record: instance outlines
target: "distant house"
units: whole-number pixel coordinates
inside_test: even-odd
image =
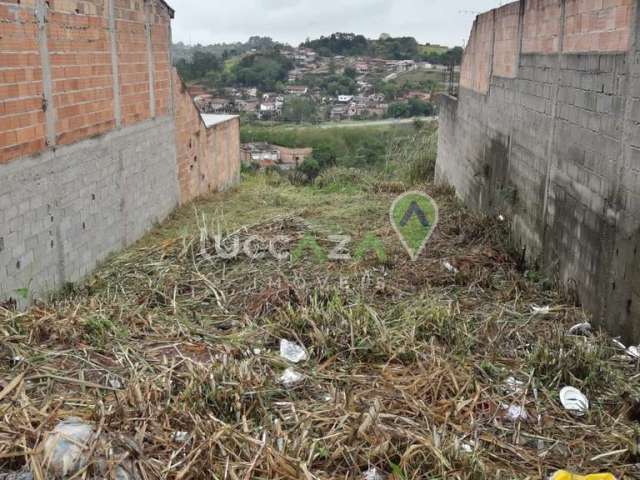
[[[286,87],[286,90],[289,95],[302,96],[307,95],[309,90],[307,86],[301,86],[294,85]]]
[[[241,161],[246,165],[256,165],[264,168],[279,163],[280,159],[280,152],[273,146],[267,143],[250,143],[241,145]]]
[[[413,98],[417,98],[423,101],[430,101],[431,99],[431,94],[426,92],[416,91],[411,91],[404,94],[402,98],[406,100]]]
[[[236,101],[236,106],[238,110],[238,111],[243,112],[249,113],[253,112],[255,113],[258,108],[259,104],[257,100],[240,100]]]
[[[273,112],[277,111],[277,107],[275,102],[271,102],[267,101],[268,102],[262,102],[260,105],[260,111],[263,112]]]
[[[357,62],[354,67],[358,73],[363,74],[367,74],[369,71],[369,67],[368,63],[364,62]]]
[[[331,109],[330,116],[331,120],[342,120],[346,118],[347,114],[347,107],[342,105],[337,105],[339,106],[335,106]]]
[[[418,66],[414,60],[400,60],[396,61],[387,61],[387,68],[397,73],[401,73],[416,70]]]
[[[241,161],[246,165],[255,165],[261,168],[275,166],[283,170],[293,169],[299,165],[313,154],[313,149],[309,148],[290,148],[264,143],[250,143],[241,145]]]
[[[352,101],[353,101],[354,97],[353,95],[339,95],[338,98],[338,102],[341,103],[348,103]]]

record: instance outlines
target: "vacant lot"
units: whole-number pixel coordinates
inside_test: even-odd
[[[506,222],[474,216],[462,208],[449,191],[427,185],[422,187],[440,203],[441,223],[419,261],[411,262],[388,222],[388,209],[404,185],[355,170],[329,169],[311,186],[294,187],[279,175],[251,175],[234,191],[213,196],[183,209],[138,244],[112,259],[82,286],[70,286],[61,297],[23,313],[0,308],[0,471],[29,467],[42,479],[40,442],[58,421],[72,416],[87,420],[108,444],[90,444],[86,455],[109,457],[113,465],[123,464],[130,478],[223,479],[345,479],[377,478],[412,479],[537,479],[561,467],[581,472],[610,471],[630,477],[638,474],[639,369],[636,363],[621,355],[605,335],[568,336],[568,328],[589,318],[560,295],[539,272],[527,270],[509,248]],[[592,403],[586,416],[578,417],[561,408],[558,391],[567,384],[580,388]],[[279,355],[283,338],[304,347],[307,359],[295,365]],[[327,258],[339,234],[352,236],[340,260]],[[274,253],[292,252],[280,261],[267,249],[267,240],[279,239]],[[232,256],[236,238],[243,245],[251,238],[247,252]],[[551,306],[549,312],[533,313],[533,306]],[[225,239],[218,249],[214,237],[219,231]],[[92,465],[78,476],[92,474]]]

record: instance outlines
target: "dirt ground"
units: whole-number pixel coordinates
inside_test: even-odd
[[[91,425],[95,433],[82,452],[90,460],[74,478],[205,479],[542,479],[561,468],[584,474],[608,471],[620,478],[640,478],[640,371],[637,363],[602,332],[583,335],[569,335],[570,326],[589,321],[589,316],[560,293],[543,273],[527,268],[510,247],[508,221],[478,217],[463,209],[448,190],[425,186],[440,205],[440,223],[421,258],[412,263],[388,221],[389,207],[403,186],[376,182],[352,172],[352,176],[327,179],[320,186],[294,187],[275,175],[248,176],[240,187],[185,207],[131,248],[113,257],[82,285],[71,285],[55,298],[23,312],[0,307],[0,472],[30,470],[35,478],[51,478],[51,467],[44,459],[43,441],[59,421],[76,416]],[[580,417],[562,408],[558,392],[568,384],[581,390],[591,402],[586,414]],[[295,364],[279,354],[282,339],[302,346],[305,359]],[[334,235],[349,235],[348,259],[327,258],[336,244]],[[248,250],[230,259],[236,240],[242,248],[250,238]],[[217,246],[214,237],[219,231],[225,239]],[[293,253],[282,261],[273,253]]]

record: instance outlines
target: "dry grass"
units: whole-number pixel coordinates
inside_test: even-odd
[[[347,195],[329,188],[294,188],[262,178],[250,178],[239,191],[198,203],[198,221],[188,209],[136,246],[115,257],[83,285],[57,299],[23,313],[0,309],[0,471],[30,468],[37,478],[46,478],[39,444],[59,420],[72,416],[85,418],[110,439],[109,445],[135,463],[135,477],[146,479],[356,479],[373,466],[397,479],[535,479],[562,467],[584,472],[608,470],[630,478],[638,478],[639,366],[621,357],[603,333],[588,338],[567,336],[567,327],[588,319],[581,309],[568,305],[546,282],[530,282],[506,250],[506,226],[465,212],[448,192],[427,187],[440,204],[442,223],[421,259],[413,264],[400,248],[385,218],[394,194],[355,189]],[[245,258],[225,260],[202,254],[199,225],[215,214],[225,231],[266,236],[287,235],[296,240],[310,234],[326,247],[326,233],[347,232],[359,239],[368,230],[384,240],[388,258],[382,263],[371,255],[360,261],[319,263],[312,258],[295,262]],[[286,389],[277,380],[288,365],[277,353],[282,337],[304,344],[311,358],[296,367],[306,380],[294,388]],[[578,419],[561,408],[557,390],[568,383],[582,389],[593,404],[587,416]],[[513,423],[505,417],[504,405],[524,406],[529,419]],[[542,318],[531,313],[531,305],[553,305],[551,314]],[[172,439],[174,432],[189,432],[189,441],[180,444]],[[523,382],[518,392],[507,387],[509,376]],[[448,260],[459,272],[448,272],[441,261]],[[93,476],[92,465],[77,477]],[[215,253],[209,241],[206,253]]]

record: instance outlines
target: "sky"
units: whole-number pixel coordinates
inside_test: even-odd
[[[228,43],[247,40],[251,36],[257,35],[270,37],[277,41],[296,45],[308,38],[316,38],[336,32],[349,32],[363,34],[370,38],[378,38],[381,33],[388,33],[394,36],[414,36],[419,42],[453,46],[464,45],[476,14],[509,2],[497,0],[167,0],[176,11],[173,27],[173,40],[191,44]]]

